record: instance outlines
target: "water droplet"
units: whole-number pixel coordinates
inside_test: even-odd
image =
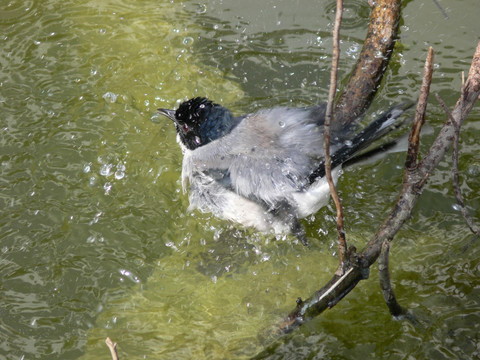
[[[156,124],[161,123],[161,119],[163,119],[163,115],[157,114],[159,113],[155,113],[150,117],[150,121],[151,121]]]
[[[107,92],[101,97],[103,97],[105,101],[111,103],[115,103],[117,99],[118,95],[113,93],[114,92]]]
[[[89,185],[92,186],[94,185],[96,181],[96,177],[94,176],[92,176],[89,180]]]
[[[103,28],[99,30],[100,34],[102,35],[106,34],[107,30]]]
[[[206,4],[199,4],[196,11],[197,14],[203,14],[207,12],[207,8]]]
[[[113,171],[112,170],[112,164],[105,164],[101,166],[100,171],[100,175],[108,177],[108,176],[112,175]]]
[[[176,251],[180,251],[179,250],[173,242],[169,242],[165,243],[165,246],[169,247]]]
[[[354,143],[350,140],[346,140],[344,143],[347,147],[351,147],[353,144]]]
[[[117,170],[114,175],[115,177],[115,179],[120,180],[124,178],[125,177],[125,173],[123,171],[119,171]]]
[[[188,46],[193,44],[194,40],[192,37],[185,37],[183,40],[183,44]]]
[[[119,271],[121,275],[125,276],[126,277],[133,282],[138,283],[140,283],[140,279],[129,271],[125,269],[120,269]]]
[[[117,169],[114,175],[115,179],[119,180],[125,177],[125,172],[126,168],[124,164],[120,163],[117,165]]]
[[[85,164],[83,169],[84,173],[89,173],[91,170],[91,163],[86,163],[88,164]]]
[[[480,176],[480,164],[476,163],[474,163],[469,166],[468,170],[467,170],[469,175],[477,177],[478,176]]]
[[[279,121],[279,125],[282,129],[283,128],[285,127],[285,122],[283,121]]]
[[[357,53],[358,55],[360,49],[358,44],[353,44],[355,45],[351,45],[346,51],[347,56],[348,56],[355,59],[357,57]]]
[[[105,195],[108,195],[110,192],[112,188],[112,184],[110,182],[106,182],[103,187],[105,191]]]
[[[103,213],[101,212],[97,212],[99,213],[96,213],[92,220],[89,222],[89,226],[90,225],[97,223],[98,223],[99,220]]]

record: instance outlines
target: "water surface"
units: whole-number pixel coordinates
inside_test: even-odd
[[[109,359],[104,340],[108,335],[118,342],[120,356],[131,359],[249,358],[266,347],[260,335],[294,307],[297,297],[307,297],[328,279],[336,267],[334,214],[331,205],[305,221],[312,246],[309,250],[287,237],[264,236],[199,213],[187,214],[188,198],[181,190],[180,175],[181,154],[172,124],[154,114],[157,107],[174,107],[186,97],[205,95],[230,107],[237,114],[275,105],[306,106],[326,99],[335,3],[331,1],[158,1],[8,1],[0,4],[0,252],[0,357],[11,359]],[[392,320],[383,302],[374,265],[372,275],[335,308],[271,346],[266,358],[392,358],[464,359],[480,357],[480,253],[478,239],[471,236],[455,205],[450,182],[450,159],[446,159],[432,177],[413,216],[394,240],[392,251],[392,276],[398,300],[417,317],[419,324]],[[399,43],[369,116],[392,104],[418,96],[425,55],[429,45],[436,49],[436,72],[432,87],[451,107],[459,96],[460,72],[468,70],[479,31],[475,1],[442,1],[448,21],[432,1],[405,1]],[[366,243],[394,202],[400,183],[404,155],[395,153],[378,162],[346,170],[338,186],[344,202],[348,241],[360,248]],[[475,107],[463,130],[460,161],[462,190],[472,213],[478,222],[480,179],[480,112]],[[356,61],[367,28],[369,9],[363,0],[346,3],[340,76],[345,79]],[[436,132],[445,119],[439,104],[431,100],[428,121]],[[422,144],[424,150],[434,136],[428,134]]]

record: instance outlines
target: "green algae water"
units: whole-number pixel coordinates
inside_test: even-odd
[[[269,328],[294,308],[297,297],[307,297],[328,280],[336,267],[335,222],[332,205],[305,221],[312,248],[305,248],[289,237],[264,236],[203,214],[187,212],[188,200],[180,186],[181,156],[172,124],[155,114],[156,107],[172,108],[190,96],[206,96],[231,108],[235,115],[275,105],[302,106],[325,100],[328,86],[334,1],[136,1],[2,1],[0,13],[0,359],[110,359],[104,340],[109,335],[117,344],[122,359],[246,359],[262,352],[262,358],[281,359],[461,359],[480,358],[480,242],[470,234],[455,204],[450,181],[451,160],[447,158],[432,176],[411,218],[396,237],[391,250],[392,279],[398,300],[417,318],[417,324],[392,319],[381,297],[375,265],[369,278],[330,311],[273,344],[264,335]],[[480,29],[476,1],[441,1],[448,20],[433,1],[404,1],[400,38],[369,117],[394,103],[418,97],[425,55],[430,44],[436,51],[433,90],[452,107],[459,95],[460,73],[468,70]],[[404,154],[393,154],[377,162],[345,170],[338,187],[344,203],[348,242],[362,248],[395,202],[401,179]],[[480,223],[480,112],[476,106],[462,129],[460,162],[461,186],[473,217]],[[344,80],[355,64],[368,24],[369,9],[365,1],[345,3],[340,74]],[[446,119],[439,105],[431,99],[427,121],[433,130],[422,139],[423,151]]]

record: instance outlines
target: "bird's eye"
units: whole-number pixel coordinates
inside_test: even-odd
[[[189,128],[187,124],[183,124],[182,129],[183,127],[183,130],[185,133],[189,131]]]

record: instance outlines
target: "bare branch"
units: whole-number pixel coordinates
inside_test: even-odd
[[[409,136],[409,142],[405,164],[405,169],[403,182],[405,190],[417,170],[418,165],[417,163],[420,138],[420,133],[425,121],[425,117],[433,71],[433,64],[434,52],[432,47],[430,47],[426,58],[419,98],[416,109],[415,116]],[[380,284],[385,302],[388,307],[391,314],[396,317],[407,313],[398,303],[395,296],[390,282],[389,265],[389,255],[390,243],[393,239],[393,237],[386,237],[381,244],[378,267],[379,271]],[[421,189],[428,177],[424,177],[418,185],[418,189]],[[397,207],[401,199],[401,195],[396,204]]]
[[[475,223],[468,210],[464,201],[461,189],[459,183],[459,176],[458,163],[460,127],[455,126],[455,131],[453,142],[452,159],[452,180],[454,191],[455,196],[461,212],[471,231],[476,235],[480,234],[480,229]],[[441,105],[448,116],[449,121],[450,121],[455,125],[455,120],[452,115],[449,109],[445,103],[438,94],[435,94],[437,99]],[[464,80],[462,75],[462,94],[461,99],[464,99]]]
[[[389,270],[389,252],[391,239],[386,239],[383,243],[381,253],[378,260],[379,278],[382,291],[385,302],[388,307],[391,314],[396,317],[400,316],[405,314],[406,312],[399,304],[396,299],[395,295],[391,286]]]
[[[334,102],[337,85],[338,62],[340,54],[339,35],[343,10],[343,0],[337,0],[336,17],[333,32],[333,51],[331,72],[329,93],[325,119],[324,128],[324,145],[325,167],[325,173],[336,208],[337,218],[337,227],[339,247],[339,265],[336,272],[337,276],[343,274],[345,267],[345,253],[347,248],[343,220],[343,211],[340,199],[333,180],[331,172],[332,168],[330,150],[330,126],[334,119]]]
[[[431,146],[427,154],[414,171],[405,171],[409,174],[404,177],[404,183],[401,193],[393,210],[372,240],[367,245],[362,252],[362,261],[365,266],[369,266],[375,262],[380,252],[383,241],[388,238],[393,238],[396,233],[401,226],[409,217],[427,179],[434,169],[439,163],[451,145],[454,137],[455,127],[451,121],[447,121],[440,131],[437,137]],[[479,42],[473,58],[468,78],[465,84],[465,101],[458,101],[452,113],[455,123],[461,125],[467,116],[474,104],[480,94],[480,42]]]
[[[400,17],[400,10],[401,0],[377,0],[374,4],[370,19],[368,32],[356,65],[349,80],[337,102],[335,111],[336,121],[345,124],[350,123],[362,115],[370,104],[379,86],[387,65],[391,56],[397,35],[398,26]]]
[[[430,174],[439,163],[452,143],[455,129],[452,121],[447,121],[442,128],[427,154],[416,168],[404,170],[408,175],[404,176],[403,186],[398,199],[389,215],[377,232],[361,252],[350,259],[353,266],[341,276],[334,275],[328,283],[305,301],[298,301],[296,307],[275,330],[281,333],[289,332],[322,312],[326,309],[332,307],[354,288],[359,281],[368,277],[369,268],[378,258],[381,252],[382,246],[387,239],[392,239],[404,223],[411,215],[414,207]],[[467,80],[465,84],[464,101],[457,103],[452,114],[456,124],[461,125],[465,119],[480,94],[480,41],[475,53]]]
[[[414,121],[412,127],[409,137],[409,144],[405,166],[406,170],[416,168],[417,164],[418,153],[420,134],[421,129],[425,121],[425,116],[433,71],[433,66],[434,52],[432,47],[429,47],[427,58],[424,67],[424,71],[419,99],[417,104]]]
[[[119,358],[117,354],[116,348],[117,344],[112,341],[108,336],[105,341],[106,344],[109,349],[111,354],[112,360],[119,360]]]

